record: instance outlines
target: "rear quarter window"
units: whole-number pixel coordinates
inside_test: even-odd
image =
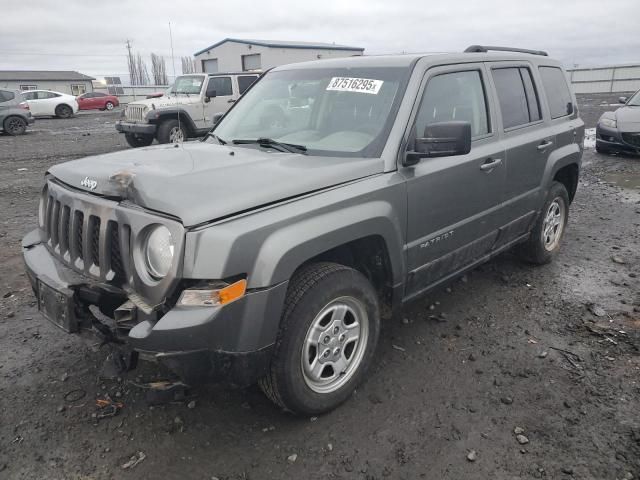
[[[572,113],[572,99],[565,75],[561,69],[557,67],[540,66],[539,70],[544,90],[546,95],[551,116],[552,119],[563,117]]]
[[[14,99],[15,98],[15,94],[13,92],[4,90],[0,90],[0,102],[6,102]]]

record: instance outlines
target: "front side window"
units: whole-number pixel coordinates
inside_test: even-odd
[[[31,92],[26,92],[22,94],[23,98],[26,100],[33,100],[37,99],[37,92],[33,91]]]
[[[229,96],[233,95],[232,84],[231,77],[213,77],[209,79],[209,88],[213,88],[216,92],[217,97],[225,96]]]
[[[626,105],[631,106],[640,106],[640,91],[638,91],[627,101]]]
[[[53,92],[45,91],[37,91],[38,92],[35,92],[36,96],[35,98],[39,100],[55,98],[55,97],[59,97],[60,95]]]
[[[452,121],[465,121],[471,123],[472,137],[479,137],[489,133],[488,111],[486,105],[486,97],[480,71],[473,70],[448,73],[437,75],[430,79],[423,96],[416,120],[416,136],[422,136],[428,124]]]
[[[530,69],[523,67],[493,68],[492,73],[499,101],[502,116],[503,128],[508,129],[520,126],[523,126],[541,119],[538,99],[531,76]]]
[[[563,117],[572,113],[572,98],[568,87],[566,78],[562,70],[556,67],[540,67],[539,70],[542,81],[549,106],[552,119]]]
[[[378,157],[384,147],[409,75],[409,69],[404,67],[374,68],[311,68],[274,71],[267,74],[253,86],[215,128],[216,135],[226,141],[266,138],[285,143],[305,146],[309,155],[327,156]],[[256,145],[240,145],[255,149]]]

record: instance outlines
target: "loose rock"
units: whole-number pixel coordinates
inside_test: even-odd
[[[524,428],[517,426],[514,429],[514,434],[519,435],[523,434],[525,432]]]
[[[296,462],[297,458],[297,454],[293,454],[287,457],[287,461],[292,464]]]
[[[527,444],[529,443],[529,439],[524,435],[522,434],[520,434],[516,436],[517,441],[522,445]]]
[[[477,452],[474,450],[470,450],[467,455],[466,457],[469,462],[475,462],[477,458]]]
[[[513,403],[513,399],[510,397],[503,397],[500,399],[501,403],[502,403],[506,405],[510,405]]]

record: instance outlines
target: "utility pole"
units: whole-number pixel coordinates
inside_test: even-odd
[[[134,102],[136,99],[135,89],[134,85],[137,80],[133,78],[135,74],[135,65],[133,61],[133,57],[131,51],[131,44],[129,39],[126,40],[126,47],[128,51],[128,64],[130,80],[130,85],[132,89],[133,97]]]

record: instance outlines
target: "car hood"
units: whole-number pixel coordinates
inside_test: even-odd
[[[169,96],[163,95],[162,97],[158,97],[131,102],[127,105],[136,105],[147,106],[150,110],[154,109],[170,107],[176,105],[183,105],[196,103],[200,103],[200,96],[197,94],[188,95]]]
[[[624,106],[615,111],[615,115],[617,123],[618,128],[622,131],[640,132],[640,106]]]
[[[257,147],[230,147],[204,142],[194,142],[181,145],[162,145],[89,157],[60,164],[50,168],[49,173],[69,186],[96,194],[122,200],[126,199],[142,207],[180,218],[185,226],[192,226],[302,195],[382,172],[383,164],[380,159],[324,157],[278,152]]]

